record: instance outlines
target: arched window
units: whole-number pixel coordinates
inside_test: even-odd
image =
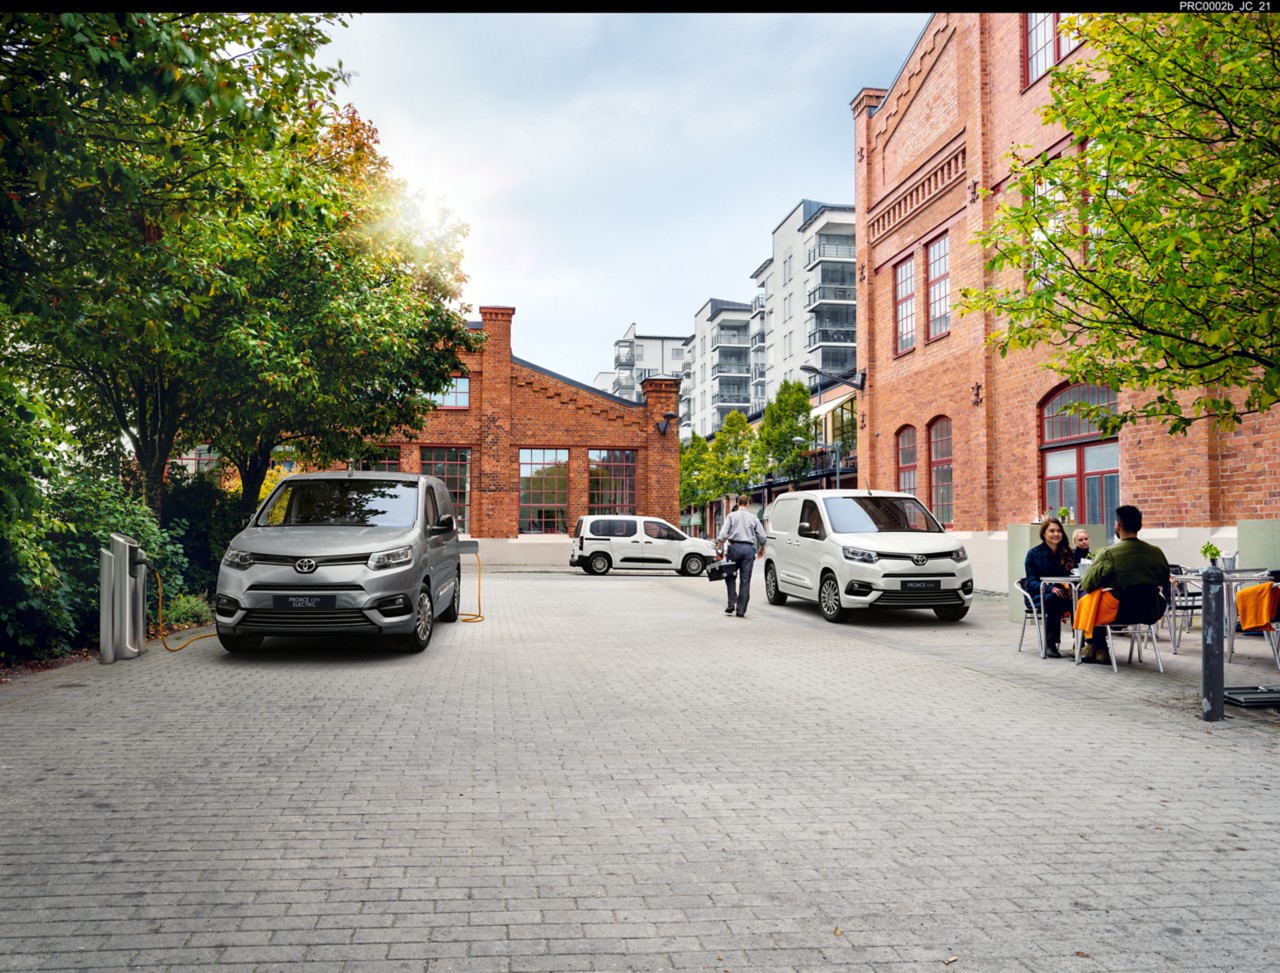
[[[917,439],[915,427],[907,426],[899,430],[896,436],[898,484],[898,491],[915,494],[917,487]]]
[[[943,416],[934,419],[928,427],[930,507],[936,518],[945,526],[953,524],[953,500],[952,436],[951,419]]]
[[[1082,402],[1116,408],[1116,391],[1108,387],[1086,384],[1077,384],[1061,389],[1042,406],[1042,468],[1044,509],[1052,511],[1066,506],[1076,523],[1110,524],[1115,507],[1119,505],[1119,444],[1116,438],[1101,439],[1097,424],[1064,411],[1071,403]]]

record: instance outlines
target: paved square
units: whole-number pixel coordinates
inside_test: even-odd
[[[1200,720],[1200,648],[1194,640],[1158,674],[1151,658],[1119,672],[1021,653],[1003,598],[980,597],[967,620],[947,626],[926,613],[862,616],[831,626],[811,604],[767,605],[758,571],[747,619],[723,615],[723,588],[699,577],[485,572],[482,623],[441,625],[423,656],[359,644],[270,643],[257,652],[231,657],[211,639],[108,666],[78,664],[0,688],[0,970],[407,971],[714,970],[1001,971],[1260,971],[1280,969],[1280,715],[1232,709],[1218,725]],[[1266,646],[1245,638],[1226,683],[1280,683]],[[476,610],[474,568],[464,575],[464,612]]]

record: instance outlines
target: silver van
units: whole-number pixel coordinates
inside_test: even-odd
[[[965,548],[939,524],[930,512],[912,494],[869,490],[816,490],[786,493],[776,499],[768,512],[764,564],[766,597],[771,604],[782,605],[790,596],[817,602],[824,618],[836,623],[850,608],[930,608],[943,621],[958,621],[967,614],[973,595],[973,570]]]
[[[588,574],[604,575],[612,568],[634,570],[673,570],[688,577],[700,575],[707,564],[716,559],[714,546],[710,542],[687,535],[664,520],[652,517],[609,514],[605,515],[579,517],[575,525],[569,562],[571,566],[579,566]]]
[[[456,621],[460,602],[460,566],[457,528],[451,496],[442,480],[425,475],[350,471],[292,475],[282,480],[243,530],[233,538],[219,568],[214,613],[218,638],[229,653],[256,648],[265,636],[347,635],[388,637],[410,651],[424,651],[431,639],[435,620]]]

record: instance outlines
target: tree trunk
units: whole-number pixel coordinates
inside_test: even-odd
[[[251,516],[257,508],[261,489],[271,465],[271,459],[274,446],[272,442],[258,442],[250,453],[234,458],[233,462],[241,475],[242,493],[240,504],[241,511],[246,518]]]

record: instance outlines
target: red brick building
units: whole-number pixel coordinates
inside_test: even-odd
[[[467,533],[476,538],[514,538],[532,535],[564,535],[581,515],[598,512],[624,512],[658,516],[675,523],[678,513],[679,457],[677,406],[679,379],[652,376],[642,383],[645,401],[638,403],[615,397],[511,355],[512,307],[482,307],[479,324],[488,337],[481,352],[462,354],[470,375],[459,378],[418,432],[389,441],[387,458],[378,468],[437,474],[448,482]]]
[[[1037,110],[1049,100],[1049,67],[1081,55],[1072,38],[1056,31],[1058,14],[937,13],[932,17],[890,89],[863,89],[852,103],[856,132],[858,308],[857,361],[869,377],[859,401],[858,473],[860,487],[911,489],[958,531],[993,532],[1031,519],[1041,510],[1069,506],[1078,521],[1110,525],[1116,503],[1134,503],[1143,510],[1147,527],[1184,549],[1239,521],[1280,517],[1280,413],[1253,419],[1229,434],[1199,424],[1187,437],[1169,435],[1153,423],[1128,429],[1107,441],[1057,410],[1076,396],[1105,401],[1114,389],[1070,385],[1043,367],[1049,353],[1038,349],[1001,358],[985,345],[999,321],[973,313],[960,319],[950,307],[963,287],[1018,286],[1021,280],[995,278],[984,268],[984,252],[970,241],[991,219],[1010,174],[1003,155],[1015,144],[1051,154],[1070,150],[1066,133],[1043,126]],[[980,197],[979,187],[992,188],[993,197]]]

